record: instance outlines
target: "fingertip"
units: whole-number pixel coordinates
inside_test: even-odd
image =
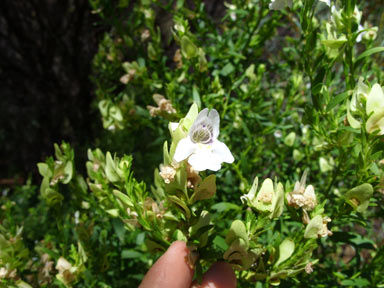
[[[165,253],[158,259],[145,276],[139,287],[142,288],[189,288],[192,281],[194,271],[189,266],[186,261],[190,252],[185,242],[181,241],[174,241]]]
[[[204,274],[202,282],[201,288],[235,288],[237,285],[236,275],[229,264],[225,262],[218,262],[213,264],[209,270]]]

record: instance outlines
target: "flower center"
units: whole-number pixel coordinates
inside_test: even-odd
[[[191,134],[191,138],[192,142],[196,143],[200,143],[205,144],[210,143],[213,137],[213,129],[211,125],[207,124],[200,124],[193,130]]]

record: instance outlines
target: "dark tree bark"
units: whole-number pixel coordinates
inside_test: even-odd
[[[88,0],[1,0],[0,5],[0,93],[1,97],[0,116],[0,160],[1,178],[12,177],[13,171],[36,171],[36,163],[52,153],[53,143],[65,140],[74,144],[86,142],[92,135],[91,118],[99,118],[91,115],[92,88],[89,79],[92,58],[96,50],[102,30],[94,25],[98,20],[90,12]]]

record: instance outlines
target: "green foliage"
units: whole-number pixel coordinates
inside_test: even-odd
[[[103,23],[110,25],[93,60],[92,79],[95,85],[95,106],[99,110],[105,132],[95,142],[99,148],[89,149],[85,175],[81,175],[83,163],[75,163],[74,151],[68,143],[55,144],[55,155],[36,165],[42,177],[40,191],[30,184],[17,188],[1,199],[0,240],[0,280],[5,285],[17,285],[21,280],[37,287],[136,287],[157,256],[176,240],[186,241],[190,250],[199,255],[196,265],[196,279],[215,261],[226,260],[236,271],[239,287],[260,287],[271,285],[286,287],[336,287],[343,286],[376,287],[384,285],[383,270],[384,257],[382,228],[384,179],[383,166],[384,103],[382,62],[383,54],[381,27],[373,27],[376,15],[365,15],[369,4],[352,1],[331,1],[335,8],[331,10],[323,1],[294,1],[292,6],[274,12],[268,1],[234,1],[217,7],[218,14],[211,12],[210,2],[195,1],[193,6],[183,2],[90,0],[90,4]],[[208,172],[195,169],[193,157],[204,163],[211,163],[218,142],[227,146],[235,159],[223,158],[218,169],[210,167]],[[209,114],[204,118],[198,113],[206,107],[219,111],[220,134]],[[190,154],[176,162],[175,157],[183,149]],[[290,6],[287,0],[281,6]]]

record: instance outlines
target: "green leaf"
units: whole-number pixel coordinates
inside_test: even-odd
[[[272,212],[269,217],[270,219],[280,217],[283,212],[284,208],[284,189],[282,184],[278,182],[272,204]]]
[[[124,227],[124,223],[118,218],[114,218],[113,220],[112,218],[112,223],[114,230],[120,241],[120,242],[124,242],[124,238],[125,232],[126,231]]]
[[[63,195],[51,188],[47,188],[42,195],[42,197],[46,200],[48,205],[51,206],[60,205],[64,198]]]
[[[124,204],[125,204],[126,207],[131,207],[131,208],[135,206],[133,204],[129,197],[125,194],[117,190],[113,190],[113,194]]]
[[[201,200],[208,199],[212,198],[215,194],[216,190],[216,175],[212,174],[205,178],[202,183],[201,182],[197,188],[196,188],[194,193],[191,198],[191,202],[193,203],[196,201]]]
[[[346,92],[339,94],[332,98],[329,102],[327,106],[326,110],[329,111],[335,107],[349,96],[349,94],[347,90]]]
[[[201,107],[201,101],[199,92],[196,85],[193,85],[193,88],[192,93],[194,104],[195,102],[200,110]]]
[[[41,176],[49,178],[52,177],[52,172],[49,167],[48,164],[44,163],[37,163],[38,169],[39,172]]]
[[[346,39],[338,38],[340,39],[332,40],[322,40],[321,43],[325,46],[332,49],[336,49],[340,48],[343,44],[347,42],[347,40]]]
[[[106,168],[105,170],[107,178],[110,182],[116,182],[120,180],[120,178],[116,171],[116,167],[110,152],[107,152],[106,157]]]
[[[61,182],[64,184],[68,184],[71,180],[73,175],[73,163],[72,161],[68,161],[65,166],[64,171],[64,178]]]
[[[276,267],[289,258],[290,258],[293,253],[295,249],[295,244],[292,240],[288,239],[285,239],[279,246],[279,258],[275,265],[275,267]]]
[[[221,75],[223,76],[227,76],[232,73],[235,69],[235,68],[231,63],[227,63],[222,69],[220,72]]]
[[[304,238],[318,238],[318,234],[323,228],[323,220],[321,215],[318,215],[311,219],[307,226],[304,234]]]
[[[198,105],[195,103],[193,103],[190,108],[182,123],[184,127],[186,132],[189,131],[190,128],[194,122],[199,112],[198,111]]]
[[[136,259],[134,258],[138,259],[142,257],[143,255],[143,253],[133,250],[123,250],[121,254],[121,258],[124,259]]]
[[[172,161],[171,161],[168,148],[168,144],[166,140],[164,143],[163,150],[163,162],[165,166],[169,165]]]
[[[246,246],[246,250],[248,248],[249,242],[248,235],[245,224],[240,220],[236,220],[232,222],[230,229],[227,235],[225,240],[228,245],[229,245],[237,239],[239,239],[239,238],[243,240]]]
[[[361,60],[375,53],[384,52],[384,47],[376,47],[369,49],[365,51],[356,58],[355,63],[356,63]]]
[[[284,140],[284,144],[288,146],[288,147],[292,147],[294,144],[296,138],[296,134],[295,132],[290,132],[285,138]]]
[[[173,195],[169,195],[171,196],[168,196],[168,199],[172,201],[173,203],[177,205],[177,207],[181,209],[184,213],[183,213],[186,217],[188,220],[191,216],[191,213],[189,208],[187,207],[186,203],[179,198],[179,197]]]
[[[371,198],[373,193],[373,189],[372,185],[368,183],[363,184],[353,188],[346,193],[345,196],[346,202],[352,206],[356,211],[361,213],[365,211],[368,207],[370,198]]]
[[[341,281],[341,285],[346,286],[354,286],[365,287],[369,287],[371,283],[366,279],[362,278],[356,278],[354,279],[346,279]]]
[[[181,52],[184,58],[185,57],[186,59],[190,59],[195,57],[198,56],[198,47],[190,40],[188,36],[184,35],[181,39]]]
[[[196,224],[191,227],[191,231],[190,232],[191,238],[198,238],[200,243],[199,245],[200,247],[204,247],[207,243],[209,230],[212,228],[212,225],[209,225],[210,221],[210,215],[208,211],[204,210],[201,213],[199,218]]]
[[[228,246],[225,240],[225,239],[220,236],[216,236],[213,240],[213,244],[216,245],[216,246],[224,251],[226,251],[228,248]]]
[[[354,118],[350,112],[350,104],[348,100],[347,103],[347,118],[348,122],[352,128],[359,129],[361,126],[360,122]]]
[[[231,210],[241,210],[241,207],[235,204],[227,202],[220,202],[211,206],[211,209],[215,210],[219,213],[220,213]]]

